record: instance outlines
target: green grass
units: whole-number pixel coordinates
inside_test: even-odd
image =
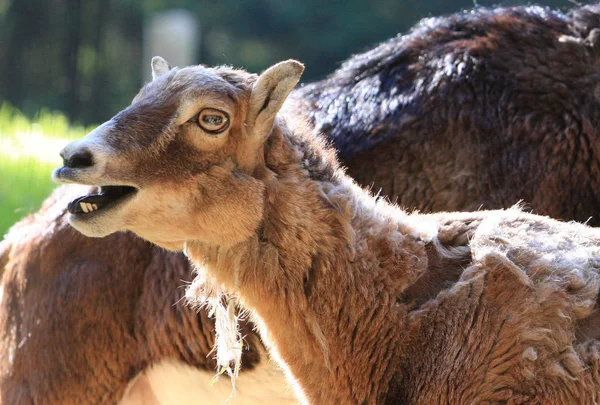
[[[50,177],[53,169],[61,164],[61,160],[58,153],[69,141],[83,136],[92,129],[79,126],[71,126],[63,114],[42,109],[31,121],[9,104],[5,103],[0,106],[0,237],[5,234],[9,227],[24,216],[36,211],[42,202],[56,186]]]

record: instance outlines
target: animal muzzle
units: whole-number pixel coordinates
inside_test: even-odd
[[[78,150],[71,153],[65,150],[61,151],[60,154],[63,160],[63,166],[68,168],[79,169],[87,168],[93,166],[94,162],[92,154],[89,150],[85,149],[81,149],[83,150]]]

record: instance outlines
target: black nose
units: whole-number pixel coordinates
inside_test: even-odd
[[[84,168],[92,166],[93,164],[92,154],[86,150],[82,150],[84,151],[77,152],[69,156],[64,156],[61,152],[61,156],[63,159],[63,166],[71,168]]]

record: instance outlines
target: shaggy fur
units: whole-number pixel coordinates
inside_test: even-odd
[[[473,210],[482,205],[489,208],[508,206],[522,198],[531,204],[538,193],[534,211],[584,220],[591,216],[597,226],[597,170],[598,154],[596,104],[596,30],[599,25],[597,7],[578,9],[570,17],[537,8],[479,10],[473,13],[425,20],[411,33],[388,41],[376,49],[352,58],[328,80],[305,86],[293,93],[293,103],[288,103],[294,113],[308,114],[313,122],[332,139],[350,173],[366,186],[371,185],[407,207],[424,210]],[[82,270],[102,286],[104,297],[138,296],[139,283],[127,281],[146,273],[146,285],[155,283],[174,296],[147,307],[149,320],[152,312],[191,316],[182,305],[171,306],[181,295],[182,280],[189,280],[187,265],[178,255],[157,249],[128,233],[92,241],[68,229],[62,209],[72,191],[62,190],[59,197],[61,211],[54,211],[55,195],[48,200],[41,212],[18,225],[9,238],[0,244],[0,268],[5,269],[1,321],[7,342],[2,355],[0,391],[4,403],[29,403],[68,404],[68,398],[79,404],[97,404],[96,391],[104,404],[119,396],[128,382],[103,375],[107,365],[118,357],[121,369],[140,370],[137,357],[118,354],[115,343],[98,352],[86,341],[54,338],[59,329],[47,331],[49,339],[32,337],[16,352],[18,361],[9,362],[9,349],[21,342],[16,333],[33,328],[36,315],[52,313],[56,326],[87,322],[73,313],[35,302],[52,302],[58,289],[81,300],[77,306],[92,314],[100,313],[106,302],[103,298],[93,299],[98,290],[83,277],[66,277]],[[404,293],[407,301],[419,306],[456,281],[463,269],[430,256],[431,269]],[[135,329],[133,316],[108,318],[102,323],[87,323],[91,335],[106,336],[113,330]],[[468,60],[477,61],[478,75],[446,75],[442,72],[458,71],[456,43],[463,44]],[[573,71],[559,65],[568,60],[571,67],[586,71],[577,78],[581,85],[565,87],[559,97],[548,90],[560,86],[558,74],[573,81]],[[580,133],[590,137],[589,143],[590,170],[580,172],[576,182],[570,181],[570,174],[587,156],[578,143]],[[23,293],[23,279],[37,280],[43,262],[48,279],[35,289],[35,296]],[[528,186],[534,180],[526,167],[535,167],[536,185],[544,174],[536,167],[547,167],[546,185],[555,191],[550,198],[542,199],[548,189]],[[478,170],[469,169],[483,151],[486,159],[497,158],[496,167],[507,171]],[[508,129],[534,145],[515,153],[505,134]],[[168,342],[179,331],[154,328],[158,341]],[[210,344],[195,352],[190,364],[204,363]],[[560,120],[569,118],[578,131],[560,132]],[[544,163],[536,156],[537,145],[560,150],[560,154],[547,149]],[[68,371],[69,380],[53,372],[55,364]],[[529,136],[532,123],[548,136]],[[555,160],[567,157],[566,151],[573,153],[568,167]],[[561,186],[550,178],[556,174],[568,184]],[[492,91],[505,96],[499,99],[481,95]],[[592,209],[574,208],[585,199]],[[488,46],[494,37],[502,46],[496,49]],[[545,128],[537,117],[554,120]],[[420,83],[431,83],[435,77],[439,86],[416,86]],[[96,385],[107,378],[111,383],[96,390]],[[547,39],[543,48],[536,42],[540,35]],[[499,102],[512,105],[514,109],[498,108]],[[495,77],[500,84],[492,88],[488,81]],[[560,112],[550,117],[548,105]],[[513,73],[526,66],[520,79]],[[145,261],[151,262],[154,270],[146,270]],[[14,327],[14,319],[21,319],[21,327]],[[111,273],[105,268],[129,270]],[[478,94],[472,84],[487,92]],[[254,360],[244,360],[244,370]],[[491,183],[499,174],[506,178]],[[583,160],[576,160],[577,153],[583,154]],[[502,160],[496,153],[505,150]],[[430,59],[417,59],[421,53]],[[571,44],[563,48],[560,41]]]
[[[192,270],[186,258],[151,245],[130,233],[114,234],[102,240],[87,239],[67,224],[64,208],[68,201],[82,191],[80,187],[61,187],[44,204],[41,210],[13,227],[0,246],[1,265],[3,269],[0,320],[0,403],[8,405],[22,404],[69,405],[118,404],[131,380],[150,366],[166,361],[183,363],[214,376],[216,364],[211,353],[214,343],[214,320],[210,319],[206,310],[198,312],[184,304],[185,286],[193,280]],[[245,341],[243,376],[259,364],[268,364],[268,358],[260,353],[262,346],[249,323],[241,326]],[[239,390],[234,404],[245,404],[245,399],[260,398],[261,381],[255,381],[252,392]],[[287,403],[284,387],[279,386],[278,395],[267,400],[276,403]],[[266,384],[275,389],[278,380],[274,375]],[[196,380],[196,384],[210,390],[207,381]],[[200,397],[193,403],[205,404],[204,398]]]
[[[293,94],[295,109],[308,116],[318,129],[331,138],[351,176],[398,201],[401,206],[425,212],[506,208],[522,200],[537,213],[567,220],[589,221],[593,225],[600,225],[600,5],[576,9],[568,16],[541,7],[480,9],[450,16],[423,20],[410,33],[393,38],[372,50],[349,59],[327,80],[305,86]]]
[[[597,327],[591,316],[597,303],[600,280],[600,231],[580,224],[568,224],[514,210],[459,214],[411,215],[369,195],[339,168],[332,150],[308,128],[273,116],[288,94],[279,87],[299,78],[298,63],[288,60],[269,69],[257,78],[244,72],[198,67],[175,69],[157,79],[134,104],[113,118],[102,131],[64,148],[64,159],[88,149],[96,164],[82,169],[67,165],[54,171],[57,181],[132,185],[139,188],[135,197],[104,213],[71,215],[70,222],[79,230],[93,237],[127,228],[157,243],[184,243],[186,254],[217,284],[234,293],[255,319],[263,340],[297,386],[299,398],[312,404],[485,403],[504,401],[547,404],[592,403],[599,399]],[[232,118],[231,127],[208,141],[193,120],[196,112],[219,104]],[[149,134],[119,125],[133,117],[153,116],[153,111],[175,111],[156,134],[150,151],[136,147]],[[172,150],[184,150],[197,160],[173,160]],[[118,138],[121,147],[111,149],[106,156],[94,154]],[[179,97],[161,97],[182,88]],[[220,95],[214,88],[228,89]]]

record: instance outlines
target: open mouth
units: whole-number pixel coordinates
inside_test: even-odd
[[[72,201],[68,205],[68,211],[72,214],[89,214],[104,210],[113,206],[122,201],[127,197],[137,192],[137,188],[129,186],[101,186],[99,189],[97,194],[89,194],[78,198]]]

